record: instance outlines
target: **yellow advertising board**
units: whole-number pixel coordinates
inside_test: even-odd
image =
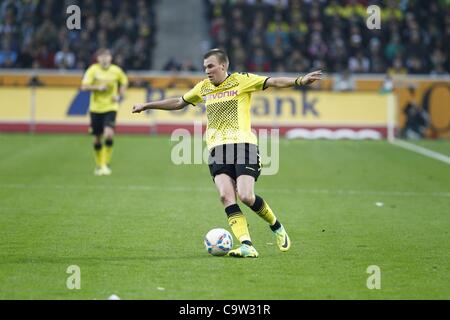
[[[387,120],[387,96],[374,93],[337,93],[291,90],[270,90],[262,92],[253,93],[251,114],[253,125],[280,126],[354,126],[358,127],[371,126],[386,126]],[[88,93],[68,88],[37,88],[34,94],[30,88],[4,88],[0,89],[0,122],[29,122],[32,116],[37,123],[88,124]],[[118,113],[117,125],[150,125],[155,123],[186,124],[196,121],[206,122],[205,109],[203,104],[195,107],[191,106],[181,110],[171,112],[155,110],[139,115],[131,113],[131,108],[134,103],[180,96],[187,90],[175,89],[161,90],[129,89]]]
[[[425,110],[429,116],[429,127],[427,131],[427,136],[433,138],[450,138],[450,82],[446,81],[425,81],[417,82],[417,81],[412,84],[407,84],[396,89],[396,93],[398,104],[398,122],[400,127],[404,126],[406,122],[406,116],[405,109],[409,103],[414,103],[421,109]]]
[[[376,93],[382,88],[384,77],[356,76],[356,91],[349,93],[331,93],[333,76],[319,83],[321,91],[308,91],[305,96],[300,95],[300,91],[271,89],[261,93],[254,94],[252,112],[254,125],[286,126],[365,125],[378,125],[386,123],[384,108],[386,96],[380,96]],[[450,82],[447,77],[407,76],[394,79],[394,92],[396,99],[397,114],[395,119],[397,128],[404,127],[406,120],[405,107],[412,101],[429,114],[429,128],[426,134],[430,137],[450,137]],[[184,93],[191,86],[204,77],[200,74],[185,75],[179,74],[129,73],[131,83],[142,85],[146,84],[154,89],[148,94],[145,89],[130,89],[118,116],[118,123],[134,126],[144,123],[153,126],[157,123],[190,123],[193,119],[204,121],[204,110],[191,108],[171,113],[155,112],[137,117],[128,113],[128,108],[135,102],[144,100],[147,96],[157,99],[161,97],[178,96]],[[78,72],[67,73],[38,71],[36,75],[45,86],[37,89],[35,100],[36,104],[36,113],[34,117],[38,123],[53,122],[64,124],[78,123],[87,124],[88,118],[82,108],[74,113],[73,108],[69,108],[76,96],[82,73]],[[29,123],[32,112],[30,108],[31,90],[26,87],[34,73],[10,72],[0,72],[0,123],[17,122],[25,125]],[[414,88],[413,94],[410,88]]]

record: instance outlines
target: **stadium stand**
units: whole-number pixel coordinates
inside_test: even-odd
[[[99,1],[91,0],[70,1],[38,0],[2,0],[0,4],[0,68],[9,68],[84,69],[93,61],[93,54],[100,47],[110,47],[115,55],[115,61],[125,69],[144,70],[150,69],[152,65],[152,51],[156,29],[154,7],[154,0],[140,0],[132,3],[128,1],[112,0]],[[80,6],[83,26],[80,30],[67,30],[66,21],[68,16],[66,9],[69,5],[74,3]]]
[[[450,8],[449,1],[421,1],[395,0],[381,1],[351,0],[345,1],[333,0],[329,1],[291,0],[238,0],[234,1],[214,0],[205,0],[210,27],[210,35],[213,47],[220,47],[228,49],[231,59],[233,69],[257,72],[302,72],[319,68],[332,72],[340,72],[347,69],[353,73],[368,73],[449,74],[450,64],[448,55],[450,42]],[[378,5],[381,9],[381,30],[369,30],[366,25],[367,14],[366,7],[372,4]]]
[[[232,69],[254,72],[292,72],[297,73],[320,68],[332,72],[406,74],[449,74],[450,60],[448,54],[450,50],[450,6],[448,0],[421,1],[399,0],[378,1],[354,0],[204,0],[209,31],[211,47],[222,47],[229,51]],[[93,60],[93,54],[98,47],[107,46],[114,50],[115,62],[127,70],[145,70],[154,69],[152,55],[157,27],[155,17],[155,0],[140,0],[133,4],[127,1],[111,0],[100,1],[88,0],[70,1],[40,0],[2,0],[0,7],[0,68],[85,69]],[[83,29],[71,31],[67,29],[65,8],[73,2],[82,8]],[[373,4],[381,6],[382,30],[369,30],[366,26],[367,6]],[[198,66],[189,61],[183,63],[169,60],[161,70],[198,70]]]

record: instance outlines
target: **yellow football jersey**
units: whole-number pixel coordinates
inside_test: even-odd
[[[107,86],[107,90],[103,92],[97,91],[92,91],[90,97],[90,112],[103,113],[111,111],[117,111],[120,105],[112,99],[119,94],[119,84],[124,86],[128,85],[128,79],[122,69],[116,65],[112,64],[106,69],[104,69],[97,63],[89,67],[86,71],[83,77],[82,82],[83,85],[99,85],[103,84]]]
[[[206,107],[207,123],[206,140],[208,149],[224,144],[241,143],[246,143],[257,144],[257,139],[251,130],[250,114],[251,100],[251,93],[260,90],[264,90],[268,77],[247,73],[233,73],[226,78],[220,85],[216,86],[207,79],[200,82],[182,97],[185,102],[195,105],[204,101]]]

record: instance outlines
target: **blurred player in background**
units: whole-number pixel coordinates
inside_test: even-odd
[[[137,104],[133,106],[133,113],[138,113],[148,109],[175,110],[181,109],[189,105],[195,105],[206,100],[207,125],[206,140],[210,155],[209,168],[227,215],[229,224],[235,236],[241,243],[240,247],[229,252],[230,256],[255,258],[259,255],[252,243],[246,219],[237,203],[237,197],[269,224],[276,237],[278,246],[281,251],[287,251],[290,247],[291,243],[287,232],[265,200],[254,193],[254,185],[260,174],[261,169],[256,137],[251,131],[250,115],[251,93],[271,87],[284,88],[306,85],[321,79],[321,71],[313,72],[299,78],[279,77],[268,77],[245,73],[238,73],[228,74],[229,59],[226,53],[219,49],[213,49],[204,55],[204,68],[208,78],[200,82],[182,97]]]
[[[82,80],[81,90],[91,91],[90,102],[90,121],[91,131],[94,136],[95,161],[96,165],[94,174],[98,176],[111,174],[111,161],[115,124],[119,103],[122,99],[128,84],[128,78],[119,66],[112,64],[112,55],[109,49],[100,48],[97,52],[97,62],[87,69]]]

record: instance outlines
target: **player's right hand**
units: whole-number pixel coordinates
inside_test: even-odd
[[[107,90],[107,85],[103,84],[102,84],[98,86],[98,91],[103,92]]]
[[[139,113],[145,110],[145,108],[144,110],[145,104],[143,103],[137,103],[139,104],[134,104],[132,109],[132,113]]]

